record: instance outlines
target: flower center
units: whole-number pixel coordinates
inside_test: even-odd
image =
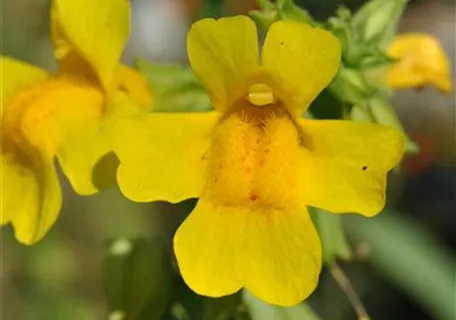
[[[303,175],[300,171],[302,167],[299,163],[301,159],[300,135],[293,120],[284,112],[284,108],[279,101],[260,108],[244,100],[237,112],[231,113],[218,124],[214,132],[214,136],[208,156],[208,163],[207,180],[204,191],[205,195],[225,205],[267,206],[276,208],[295,207],[300,199],[300,185]]]
[[[50,79],[41,83],[25,88],[5,103],[3,111],[2,128],[2,141],[10,140],[9,142],[16,145],[27,144],[42,146],[49,143],[49,148],[55,148],[55,141],[62,138],[60,134],[62,128],[73,126],[74,121],[83,121],[101,117],[103,113],[103,93],[96,87],[61,77]]]
[[[261,84],[256,84],[251,86],[249,90],[249,92],[247,96],[247,100],[252,104],[258,106],[262,106],[275,103],[277,100],[272,90],[269,86],[259,83]]]

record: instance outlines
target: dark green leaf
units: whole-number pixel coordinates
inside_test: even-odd
[[[165,65],[151,64],[141,60],[137,60],[137,65],[140,72],[145,78],[149,85],[153,94],[154,102],[153,112],[181,112],[206,111],[212,108],[209,98],[204,88],[193,73],[189,67],[174,65]]]
[[[104,262],[104,282],[109,308],[112,312],[123,313],[125,320],[130,319],[160,319],[164,313],[168,305],[170,297],[170,276],[168,272],[170,268],[167,264],[162,244],[158,239],[148,242],[143,239],[130,240],[132,239],[121,238],[113,241]]]
[[[379,270],[393,282],[413,297],[438,319],[443,320],[456,320],[455,295],[455,281],[456,259],[444,246],[438,239],[425,228],[409,218],[405,218],[397,212],[387,210],[375,219],[368,219],[360,217],[348,217],[345,221],[349,233],[357,242],[367,244],[369,248],[368,258],[372,265]]]

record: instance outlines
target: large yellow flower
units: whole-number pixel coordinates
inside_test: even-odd
[[[439,42],[432,35],[417,33],[405,33],[396,36],[391,43],[388,49],[388,54],[390,57],[399,60],[389,70],[387,81],[390,87],[395,88],[422,87],[428,85],[433,85],[443,92],[447,93],[452,90],[452,84],[450,70],[450,64],[446,55]]]
[[[152,101],[145,83],[135,71],[118,63],[129,33],[129,6],[127,0],[54,0],[51,15],[52,38],[55,48],[55,54],[60,70],[57,75],[8,57],[1,56],[2,80],[1,117],[2,122],[1,143],[1,201],[0,224],[12,223],[18,240],[25,244],[31,244],[42,238],[55,221],[61,206],[61,191],[54,165],[54,157],[58,159],[63,171],[76,191],[82,195],[93,194],[109,183],[104,176],[109,170],[109,157],[100,168],[95,169],[96,164],[112,150],[102,132],[102,125],[116,114],[136,111],[133,104],[146,109]],[[131,110],[110,109],[110,100],[121,99]],[[93,176],[93,169],[97,171],[96,180]]]
[[[206,88],[214,105],[215,111],[204,113],[151,114],[126,118],[119,121],[114,138],[114,148],[120,159],[118,179],[122,192],[129,198],[136,201],[168,200],[175,203],[188,198],[199,197],[196,208],[179,228],[174,239],[175,251],[182,276],[188,285],[199,294],[215,297],[232,294],[244,286],[265,301],[280,305],[293,305],[307,297],[316,287],[321,266],[321,251],[320,242],[305,206],[317,206],[336,213],[355,212],[368,216],[376,215],[384,207],[386,174],[399,160],[403,151],[404,138],[398,131],[377,125],[344,121],[317,121],[300,118],[312,101],[335,75],[340,63],[340,46],[338,40],[327,31],[296,22],[282,21],[271,24],[260,57],[255,23],[245,16],[218,19],[204,19],[194,24],[188,36],[188,53],[192,68]]]

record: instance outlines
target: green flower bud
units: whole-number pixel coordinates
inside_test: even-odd
[[[331,91],[340,101],[345,102],[351,104],[358,104],[362,103],[372,95],[373,90],[368,84],[361,70],[342,67],[329,87]]]
[[[352,31],[350,22],[351,18],[351,14],[349,10],[343,7],[340,7],[337,12],[337,16],[329,18],[327,22],[327,26],[330,31],[338,38],[341,43],[343,56],[345,57],[351,48],[356,45],[355,41],[355,37]]]
[[[307,11],[302,8],[298,6],[291,0],[278,0],[274,2],[269,0],[256,0],[261,10],[254,10],[249,12],[249,14],[259,25],[264,32],[269,28],[272,23],[278,20],[291,20],[295,21],[304,22],[312,25],[316,25],[315,21],[312,18]]]
[[[362,41],[367,42],[374,43],[381,48],[385,48],[392,39],[394,35],[400,18],[409,0],[371,0],[362,6],[355,14],[352,21],[354,29],[358,31]]]
[[[349,119],[354,120],[352,121],[367,122],[375,122],[375,121],[372,115],[368,112],[366,107],[362,105],[353,105],[350,111]]]
[[[313,25],[315,25],[315,22],[306,10],[298,6],[291,0],[278,0],[276,5],[279,15],[282,20],[291,20],[303,22]]]

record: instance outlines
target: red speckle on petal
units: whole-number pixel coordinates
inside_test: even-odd
[[[257,195],[253,193],[252,193],[249,198],[250,201],[254,202],[258,199],[258,195]]]

